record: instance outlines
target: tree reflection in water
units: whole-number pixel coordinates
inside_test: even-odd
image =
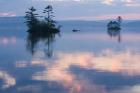
[[[59,34],[60,30],[59,31],[60,27],[59,25],[57,28],[56,23],[53,19],[53,9],[51,5],[48,5],[44,10],[44,12],[42,13],[46,14],[48,14],[44,16],[44,19],[37,18],[39,17],[37,13],[36,14],[36,9],[33,7],[29,8],[29,9],[26,13],[25,19],[26,17],[26,23],[28,27],[28,31],[26,32],[28,32],[27,41],[27,48],[32,54],[33,55],[37,50],[37,46],[39,42],[43,42],[44,44],[44,45],[48,48],[44,50],[47,56],[50,57],[51,57],[53,53],[51,52],[53,52],[52,47],[52,43],[54,42],[56,34]]]
[[[27,41],[27,50],[31,52],[32,55],[34,55],[34,53],[38,50],[37,46],[39,42],[42,42],[47,48],[44,49],[45,54],[49,57],[51,57],[53,53],[52,44],[55,40],[55,38],[56,34],[60,34],[58,33],[51,33],[53,32],[49,33],[40,34],[37,32],[41,32],[39,31],[33,31],[37,33],[32,33],[28,32]],[[29,29],[29,31],[32,31],[34,29]]]
[[[113,37],[117,37],[119,43],[120,41],[121,43],[121,28],[122,18],[119,16],[117,19],[117,21],[110,21],[107,26],[108,31],[107,31],[110,37],[112,38]]]
[[[121,30],[117,29],[108,29],[108,34],[111,38],[116,37],[117,37],[118,42],[121,42]]]

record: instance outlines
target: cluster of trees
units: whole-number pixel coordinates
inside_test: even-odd
[[[46,48],[47,49],[44,49],[47,56],[50,57],[52,56],[52,48],[51,46],[52,44],[55,40],[55,35],[58,34],[58,36],[60,31],[59,29],[59,25],[58,27],[56,23],[53,19],[54,17],[53,13],[53,9],[51,5],[48,5],[43,11],[44,16],[40,16],[40,15],[36,13],[36,9],[33,7],[29,8],[29,9],[26,13],[25,19],[26,17],[26,23],[28,27],[27,45],[27,49],[33,54],[37,51],[37,46],[40,41],[41,41],[45,44]]]
[[[113,30],[120,30],[121,29],[122,17],[120,16],[119,15],[116,21],[110,21],[107,26],[110,31],[110,29]]]
[[[40,15],[36,13],[36,9],[33,7],[29,8],[29,9],[26,13],[25,19],[26,17],[26,23],[29,29],[28,32],[31,33],[46,34],[51,33],[55,33],[59,32],[59,25],[57,28],[56,23],[53,19],[54,15],[53,14],[53,9],[51,5],[48,5],[43,11],[44,16],[40,16]]]
[[[122,17],[121,16],[117,16],[119,17],[114,21],[110,21],[107,26],[108,27],[108,31],[107,31],[110,37],[112,38],[113,37],[117,37],[118,38],[118,42],[121,42],[121,29]]]

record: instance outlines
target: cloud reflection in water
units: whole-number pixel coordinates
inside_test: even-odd
[[[15,44],[17,40],[16,41],[16,37],[0,37],[0,44],[6,45],[9,44]]]
[[[4,83],[2,86],[3,89],[5,89],[15,85],[16,83],[16,79],[10,75],[6,72],[4,71],[0,71],[0,79],[2,79]]]
[[[31,65],[35,66],[43,66],[44,68],[44,70],[40,72],[35,73],[32,77],[33,80],[49,81],[53,81],[57,82],[61,84],[66,88],[70,88],[71,93],[91,93],[91,91],[97,91],[101,93],[106,93],[105,90],[105,85],[91,84],[90,81],[88,81],[81,79],[77,79],[77,76],[70,70],[71,66],[74,66],[85,69],[86,70],[95,70],[99,71],[104,72],[118,73],[124,76],[139,76],[140,74],[140,69],[139,71],[140,65],[139,61],[140,59],[140,55],[134,51],[130,50],[125,51],[123,52],[117,53],[109,49],[102,52],[102,53],[98,55],[93,53],[87,52],[68,53],[58,52],[57,54],[57,58],[53,60],[42,60],[42,56],[40,60],[38,57],[36,61],[36,57],[31,63]],[[122,93],[126,93],[124,92],[119,92]]]

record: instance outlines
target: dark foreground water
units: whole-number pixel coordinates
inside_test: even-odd
[[[122,31],[114,37],[109,35],[106,30],[106,29],[99,33],[97,32],[87,31],[72,33],[74,32],[62,32],[61,35],[57,35],[50,43],[42,41],[38,42],[32,52],[32,47],[28,47],[30,46],[27,39],[27,35],[26,31],[21,34],[16,34],[16,31],[21,27],[15,27],[15,32],[13,29],[13,25],[11,28],[6,26],[5,27],[1,26],[0,39],[0,93],[140,93],[140,33],[136,33],[129,31],[132,33],[127,33],[127,30]]]

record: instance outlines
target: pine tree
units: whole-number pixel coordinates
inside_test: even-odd
[[[50,5],[49,5],[44,9],[43,13],[48,15],[45,16],[45,20],[46,20],[49,27],[55,27],[55,23],[56,23],[53,19],[54,15],[53,14],[53,7]]]
[[[36,12],[36,9],[33,7],[29,8],[29,11],[26,12],[26,16],[25,17],[27,21],[26,22],[28,27],[31,28],[35,27],[38,23],[38,19],[37,18],[38,14],[34,13]]]
[[[120,25],[122,21],[122,17],[120,16],[118,16],[117,20]]]

